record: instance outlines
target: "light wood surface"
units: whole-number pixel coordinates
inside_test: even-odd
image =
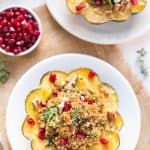
[[[137,146],[137,150],[150,150],[150,116],[149,118],[150,110],[150,96],[148,92],[149,91],[145,91],[141,83],[132,72],[130,68],[123,58],[121,49],[115,45],[97,45],[82,41],[74,37],[62,29],[53,19],[47,10],[46,6],[43,6],[35,10],[40,18],[43,25],[43,37],[40,44],[34,52],[25,56],[21,57],[10,57],[0,54],[6,61],[8,65],[10,73],[10,78],[8,82],[4,85],[0,85],[0,130],[2,133],[3,140],[2,141],[5,149],[11,149],[7,137],[5,125],[5,118],[7,105],[9,97],[13,88],[20,77],[32,66],[42,60],[51,56],[64,53],[83,53],[95,56],[104,60],[111,64],[120,70],[129,81],[134,89],[138,98],[141,110],[142,122],[141,134]],[[129,133],[129,137],[130,135],[133,133]]]

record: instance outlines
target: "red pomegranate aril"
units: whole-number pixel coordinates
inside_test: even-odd
[[[27,10],[23,8],[20,8],[19,10],[23,15],[27,13]]]
[[[46,102],[42,101],[40,103],[41,108],[42,107],[47,107],[47,106]]]
[[[53,90],[53,95],[56,96],[58,95],[60,91],[56,90],[54,92]]]
[[[24,16],[22,15],[20,15],[15,19],[20,22],[24,20]]]
[[[131,4],[133,5],[137,5],[138,4],[138,0],[131,0]]]
[[[88,76],[89,78],[93,78],[96,74],[93,70],[90,70],[88,74]]]
[[[31,43],[35,43],[35,42],[37,39],[36,35],[35,37],[34,35],[31,40]]]
[[[102,4],[102,0],[96,0],[94,3],[95,6],[100,6]]]
[[[56,74],[55,73],[51,73],[49,79],[50,82],[54,83],[56,80]]]
[[[3,38],[1,36],[0,38],[0,44],[4,43],[3,42]]]
[[[88,98],[85,98],[84,102],[88,103],[89,104],[93,104],[93,100]]]
[[[0,46],[4,49],[5,49],[6,45],[4,43]]]
[[[110,142],[106,139],[104,138],[103,138],[100,139],[101,144],[106,145]]]
[[[35,121],[31,118],[28,118],[27,121],[29,125],[34,126],[35,125]]]
[[[82,139],[86,136],[84,134],[79,132],[80,133],[76,133],[78,134],[76,135],[78,139]]]
[[[11,26],[9,29],[10,32],[15,32],[15,28]]]
[[[39,127],[38,132],[45,132],[45,128],[40,128]]]
[[[84,8],[85,8],[85,4],[84,3],[80,3],[80,4],[76,6],[76,11],[79,12]]]
[[[14,39],[15,37],[16,39],[17,34],[16,33],[12,33],[11,32],[10,37]]]
[[[40,35],[40,32],[38,31],[34,31],[34,35],[36,36]]]
[[[14,39],[9,39],[8,44],[10,45],[14,45],[16,42],[16,40]]]
[[[5,26],[9,23],[8,22],[5,18],[2,22],[2,25]]]
[[[10,51],[10,47],[8,46],[6,46],[5,50],[9,52]]]
[[[44,140],[45,138],[45,132],[40,132],[39,131],[38,136],[40,140]]]
[[[68,143],[68,142],[67,138],[63,138],[63,136],[60,140],[60,144],[63,145],[67,145]]]
[[[63,111],[64,111],[68,112],[72,107],[71,103],[69,102],[65,102],[64,105]]]

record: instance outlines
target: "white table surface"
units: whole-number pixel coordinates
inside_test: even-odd
[[[146,88],[150,89],[150,77],[146,78],[143,77],[140,72],[139,69],[136,64],[136,55],[137,57],[136,51],[144,47],[147,52],[147,54],[145,58],[145,62],[146,66],[150,67],[150,43],[149,45],[150,39],[150,34],[149,36],[150,31],[149,29],[149,33],[147,35],[145,34],[144,36],[142,35],[136,39],[133,40],[129,42],[122,44],[118,45],[123,48],[124,54],[124,56],[126,60],[130,65],[132,69],[132,71],[136,74],[139,79],[141,79]],[[7,6],[5,5],[12,4],[22,4],[29,7],[34,8],[41,5],[45,3],[45,0],[0,0],[0,7]]]

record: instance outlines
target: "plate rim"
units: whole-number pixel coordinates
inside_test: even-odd
[[[134,90],[129,82],[125,77],[117,68],[113,66],[109,63],[105,61],[100,58],[86,54],[76,53],[64,53],[66,54],[62,54],[51,56],[40,61],[33,65],[27,70],[24,72],[16,83],[12,90],[8,100],[7,108],[6,109],[6,113],[5,118],[6,116],[5,122],[6,130],[6,134],[11,147],[13,150],[13,144],[9,132],[9,123],[8,125],[9,112],[12,101],[13,102],[12,98],[15,92],[15,90],[23,79],[30,74],[31,71],[32,73],[32,70],[38,67],[38,66],[43,64],[51,60],[52,59],[61,59],[62,57],[71,56],[71,57],[76,56],[86,57],[90,59],[96,59],[96,61],[101,61],[99,62],[103,63],[112,69],[121,77],[125,84],[125,86],[127,86],[134,97],[137,110],[138,111],[137,116],[139,117],[138,134],[135,140],[136,141],[134,147],[136,148],[140,135],[141,131],[141,112],[140,105],[139,105],[137,97]]]
[[[92,43],[94,44],[98,44],[109,45],[122,44],[128,42],[137,38],[141,36],[149,30],[150,29],[149,25],[150,27],[150,24],[145,27],[143,31],[142,29],[140,33],[139,31],[138,34],[132,34],[132,36],[131,36],[127,39],[120,39],[119,41],[119,38],[116,42],[116,40],[110,41],[111,40],[107,41],[106,40],[102,41],[97,41],[95,40],[93,41],[89,39],[84,37],[79,37],[81,36],[77,35],[69,29],[62,24],[57,18],[50,7],[49,2],[50,4],[49,0],[44,0],[46,1],[46,5],[48,9],[48,10],[52,17],[60,27],[61,27],[67,32],[77,38],[86,42]],[[149,0],[148,2],[147,0],[147,6],[146,6],[147,8],[150,4]],[[132,16],[133,15],[129,16],[132,17]],[[81,16],[80,14],[79,16]],[[106,23],[108,23],[107,21]],[[73,16],[73,13],[72,14]]]

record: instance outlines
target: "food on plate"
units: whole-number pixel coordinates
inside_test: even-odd
[[[44,74],[40,81],[39,87],[31,92],[27,95],[25,104],[27,115],[22,126],[23,135],[31,141],[33,150],[118,150],[120,141],[119,136],[119,132],[123,125],[123,120],[121,116],[118,111],[118,103],[119,103],[117,94],[113,87],[107,84],[102,82],[97,74],[93,70],[86,68],[79,68],[68,73],[60,71],[52,71]]]
[[[5,52],[10,53],[16,55],[28,50],[29,49],[35,44],[41,33],[40,32],[39,25],[35,17],[30,11],[25,8],[21,7],[11,7],[9,8],[4,10],[0,12],[0,48],[4,50]]]
[[[133,14],[143,11],[146,5],[146,0],[66,0],[67,2],[67,6],[71,12],[76,14],[80,14],[84,16],[88,22],[97,24],[104,23],[111,20],[118,21],[122,21],[126,20]]]

